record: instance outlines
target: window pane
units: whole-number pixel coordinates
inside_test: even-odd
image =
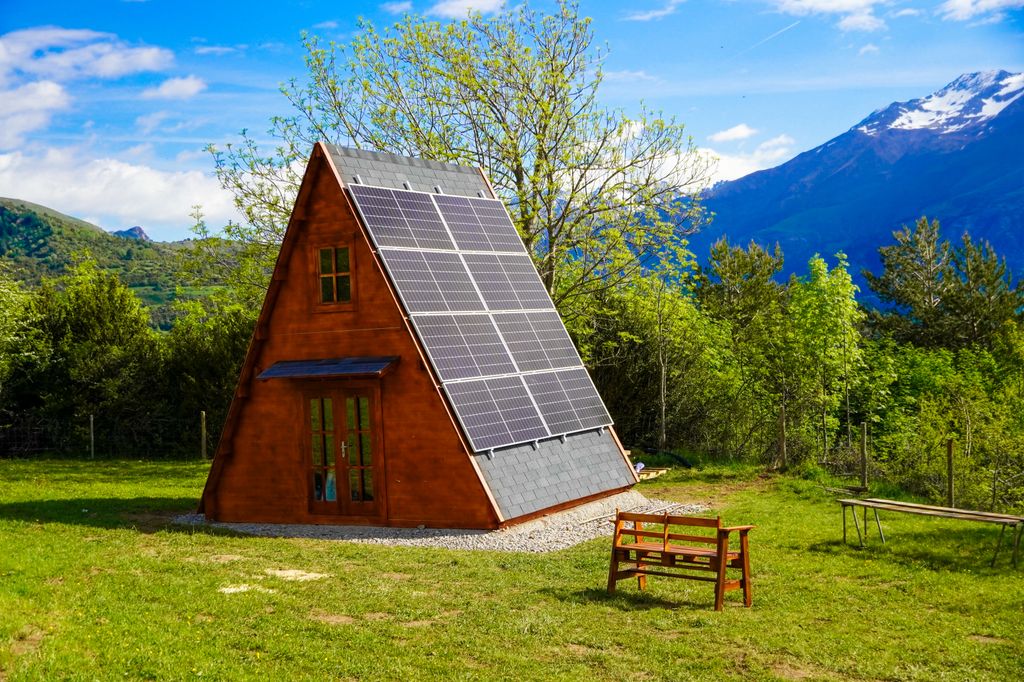
[[[361,462],[363,466],[372,466],[372,435],[368,433],[364,433],[360,435],[361,455]]]
[[[359,397],[359,410],[360,414],[359,427],[360,430],[370,430],[370,415],[368,402],[368,398],[364,397]]]
[[[340,273],[346,273],[350,272],[349,257],[349,249],[347,248],[340,248],[336,249],[336,263],[337,263],[335,272]]]
[[[317,501],[323,501],[323,477],[321,472],[314,472],[314,499]]]
[[[368,469],[363,471],[364,477],[364,483],[363,500],[368,502],[374,499],[373,485],[372,470]]]
[[[337,301],[342,302],[346,302],[351,300],[351,284],[349,275],[337,276]]]
[[[319,249],[320,265],[320,274],[327,274],[335,272],[332,260],[332,249]]]
[[[325,437],[325,446],[327,466],[334,467],[335,465],[335,439],[333,434],[327,434]]]
[[[333,402],[331,398],[323,398],[324,427],[324,431],[334,431],[333,410]]]
[[[351,470],[349,474],[350,500],[355,501],[362,501],[362,496],[360,488],[360,470]]]
[[[311,426],[311,431],[315,433],[321,431],[320,404],[320,399],[312,399],[310,402]]]
[[[327,471],[327,477],[326,492],[325,497],[326,501],[332,502],[337,500],[336,483],[336,475],[334,471]]]
[[[312,437],[312,460],[314,465],[317,466],[321,465],[323,460],[323,447],[322,436],[316,432]]]
[[[320,277],[321,291],[321,303],[330,303],[335,301],[334,292],[334,278],[331,276]]]
[[[355,404],[355,400],[352,398],[346,398],[346,427],[350,430],[356,429]]]
[[[360,459],[358,445],[357,434],[354,432],[349,432],[347,440],[348,460],[349,466],[360,466]]]

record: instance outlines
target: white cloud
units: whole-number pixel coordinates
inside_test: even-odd
[[[676,9],[681,5],[684,0],[669,0],[661,7],[656,9],[644,11],[635,11],[628,14],[623,18],[629,21],[649,21],[663,18],[675,13]]]
[[[430,15],[435,15],[448,18],[459,19],[465,18],[470,11],[486,14],[498,12],[503,8],[505,0],[441,0],[430,7],[426,13]]]
[[[38,81],[8,90],[0,90],[0,150],[19,146],[24,140],[25,135],[48,125],[51,117],[54,112],[67,108],[71,100],[64,88],[60,85],[51,81]]]
[[[192,75],[185,77],[177,77],[168,79],[158,86],[144,90],[141,95],[144,99],[189,99],[206,89],[206,83],[201,79]]]
[[[746,139],[755,135],[758,131],[744,123],[737,125],[710,135],[708,139],[714,142],[736,141]]]
[[[1024,0],[947,0],[940,6],[939,11],[943,19],[957,21],[965,21],[982,16],[992,20],[986,23],[993,23],[1002,20],[1004,11],[1024,8]]]
[[[869,10],[844,16],[838,23],[838,27],[845,32],[855,31],[870,32],[881,30],[886,28],[886,23]]]
[[[862,56],[879,52],[879,47],[872,43],[868,43],[861,47],[858,52],[858,56]]]
[[[383,3],[380,7],[382,11],[392,14],[400,14],[408,12],[412,9],[412,1],[397,1],[395,2],[389,2]]]
[[[239,51],[237,48],[228,46],[197,46],[194,50],[195,54],[204,56],[207,55],[221,56]]]
[[[874,31],[886,28],[885,22],[874,14],[875,7],[887,5],[889,0],[772,0],[777,10],[783,13],[797,16],[820,15],[837,15],[841,17],[837,25],[842,31]]]
[[[613,81],[656,81],[659,79],[643,70],[618,70],[616,71],[606,71],[602,74],[606,80]]]
[[[171,116],[171,113],[166,111],[157,111],[150,114],[140,116],[135,119],[135,124],[139,129],[142,134],[147,135],[159,128],[161,124]]]
[[[777,166],[792,157],[794,153],[792,147],[795,142],[790,136],[783,134],[762,142],[752,153],[724,154],[708,147],[700,150],[703,154],[717,160],[712,172],[714,182],[736,179],[757,171]]]
[[[178,239],[184,237],[191,222],[189,215],[193,204],[201,204],[210,225],[220,225],[238,217],[229,194],[221,189],[215,178],[201,171],[162,171],[143,164],[112,158],[90,158],[86,150],[73,148],[50,148],[36,155],[19,151],[0,155],[0,194],[38,203],[74,216],[93,216],[100,226],[110,229],[139,224],[157,239]],[[135,153],[144,153],[144,149],[135,149]]]
[[[114,78],[136,73],[161,70],[173,64],[173,53],[163,48],[151,47],[132,47],[111,34],[81,29],[70,29],[48,26],[15,31],[0,36],[0,85],[16,75],[61,81],[87,77]]]
[[[325,21],[313,25],[312,28],[316,29],[327,30],[332,30],[338,28],[338,22],[333,20]]]
[[[888,15],[894,18],[910,17],[919,16],[923,14],[922,10],[911,8],[905,8],[893,12]]]

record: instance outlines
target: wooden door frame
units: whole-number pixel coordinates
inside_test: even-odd
[[[386,523],[388,518],[386,458],[384,450],[383,425],[383,413],[381,395],[381,383],[379,379],[348,379],[333,378],[320,380],[302,381],[301,389],[303,420],[301,463],[308,504],[307,510],[312,515],[337,519],[341,522],[355,524],[377,524]],[[374,500],[377,510],[376,515],[350,514],[345,512],[348,494],[347,460],[344,466],[340,462],[340,448],[337,453],[335,470],[337,481],[337,511],[324,511],[323,504],[315,502],[311,460],[312,444],[309,403],[312,399],[330,397],[335,401],[335,437],[344,440],[345,435],[340,427],[347,419],[343,402],[346,397],[361,395],[370,397],[371,407],[372,464],[374,483]]]

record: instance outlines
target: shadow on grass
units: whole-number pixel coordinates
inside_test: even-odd
[[[39,500],[0,504],[0,520],[9,520],[33,523],[59,523],[107,528],[132,528],[147,533],[170,529],[173,517],[196,511],[197,499],[189,497],[140,497],[136,498],[73,498],[57,500]]]
[[[867,560],[880,559],[904,566],[956,572],[977,573],[983,571],[998,573],[1015,570],[1012,564],[1014,533],[1008,529],[1003,537],[995,568],[990,567],[1001,532],[997,526],[953,529],[947,527],[916,531],[886,529],[886,544],[882,543],[876,531],[866,537],[864,547],[860,546],[855,533],[849,534],[845,545],[842,539],[814,543],[808,546],[809,551],[836,556],[860,556]],[[1024,567],[1024,540],[1022,542],[1016,571]]]
[[[649,592],[623,590],[621,586],[615,592],[610,594],[604,588],[586,588],[577,590],[554,588],[546,588],[539,591],[544,594],[560,601],[575,602],[583,601],[598,604],[603,604],[624,611],[646,611],[656,609],[666,609],[673,610],[684,608],[703,611],[708,609],[709,605],[713,605],[713,600],[709,599],[708,602],[685,600],[681,595],[679,599],[667,599],[653,595]]]

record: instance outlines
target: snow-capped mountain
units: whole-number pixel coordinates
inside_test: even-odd
[[[1012,74],[1005,71],[989,71],[963,75],[942,89],[927,97],[902,103],[894,103],[882,110],[877,111],[856,126],[855,130],[870,135],[878,135],[879,131],[888,129],[907,130],[927,129],[944,135],[974,129],[982,129],[986,123],[997,116],[1007,107],[1024,95],[1024,73]]]
[[[786,272],[805,272],[807,260],[816,252],[828,257],[841,250],[849,256],[853,273],[865,267],[878,271],[877,247],[892,243],[892,232],[924,215],[940,220],[946,239],[957,240],[966,229],[976,239],[988,239],[1018,275],[1024,275],[1024,74],[996,71],[965,74],[931,95],[879,109],[841,135],[776,167],[715,186],[707,198],[707,206],[717,214],[713,225],[690,241],[700,260],[706,258],[708,246],[724,234],[736,245],[753,240],[769,246],[779,241],[786,255]]]

